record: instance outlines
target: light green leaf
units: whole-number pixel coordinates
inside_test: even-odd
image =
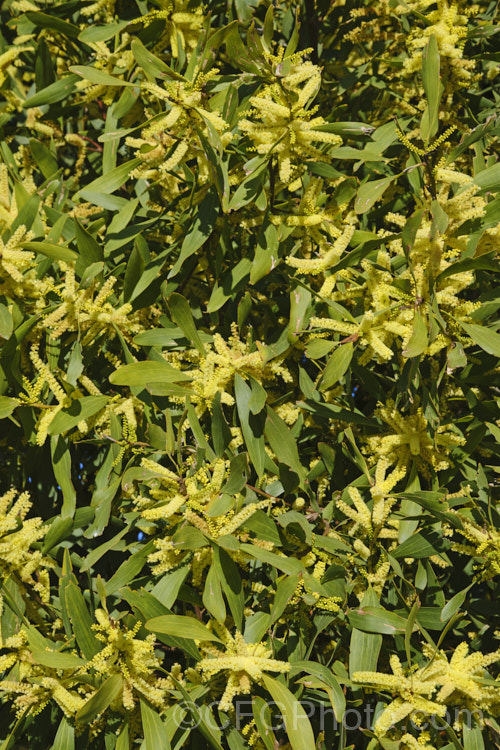
[[[166,362],[163,363],[158,361],[145,360],[140,362],[124,365],[119,368],[110,375],[109,380],[114,385],[127,386],[131,387],[138,386],[146,387],[146,384],[163,383],[167,383],[191,380],[190,376],[184,372],[177,369]]]
[[[192,342],[201,354],[205,356],[206,352],[195,325],[191,309],[186,299],[180,294],[174,293],[169,297],[168,302],[169,307],[173,320],[181,329],[188,340]]]
[[[72,654],[68,653],[53,651],[46,651],[34,649],[32,655],[35,662],[42,665],[56,669],[69,670],[77,669],[85,665],[86,661]]]
[[[488,353],[496,357],[500,358],[500,335],[487,327],[474,324],[465,323],[459,320],[458,321],[465,331],[475,343]]]
[[[263,475],[266,455],[263,430],[264,426],[262,419],[256,415],[251,416],[250,407],[252,400],[252,390],[237,372],[234,378],[234,387],[237,410],[241,428],[247,449],[252,463],[259,477]]]
[[[134,58],[142,69],[149,75],[154,78],[170,78],[182,81],[185,79],[147,49],[137,37],[132,42],[131,47]]]
[[[94,67],[79,65],[74,65],[69,67],[69,70],[86,80],[97,85],[129,87],[133,87],[137,85],[133,83],[114,77],[104,71]]]
[[[354,207],[355,213],[362,214],[369,210],[382,196],[385,191],[393,181],[395,177],[387,177],[378,180],[367,182],[361,185],[358,191]]]
[[[50,258],[66,261],[72,261],[77,260],[78,256],[77,253],[63,246],[47,242],[30,241],[21,243],[21,247],[26,250],[33,252],[40,253]]]
[[[420,313],[417,310],[414,315],[413,324],[413,331],[406,347],[403,351],[403,356],[410,358],[421,355],[428,348],[428,329]]]
[[[107,679],[101,686],[97,692],[80,708],[75,717],[78,722],[84,725],[90,723],[110,705],[121,693],[123,686],[123,680],[122,676],[118,674],[114,674]]]
[[[330,358],[323,372],[319,386],[319,390],[323,391],[327,390],[337,383],[346,373],[352,360],[354,348],[352,342],[348,342],[344,344],[339,344]]]
[[[63,504],[61,510],[61,516],[63,519],[74,516],[76,506],[76,492],[71,479],[71,458],[69,446],[61,435],[55,436],[51,436],[51,456],[54,475],[63,493]]]
[[[429,539],[423,536],[422,532],[418,532],[413,534],[395,549],[390,553],[395,559],[410,557],[417,559],[424,558],[437,554],[439,551]],[[438,540],[437,536],[432,540],[437,542]]]
[[[71,74],[56,81],[38,92],[24,101],[22,105],[24,109],[42,106],[55,103],[64,99],[75,91],[76,85],[80,80],[79,75]]]
[[[140,703],[142,724],[144,735],[144,750],[170,750],[170,743],[167,732],[162,720],[157,712],[146,701],[141,698]]]
[[[292,750],[299,750],[312,749],[316,747],[313,731],[307,715],[299,702],[286,686],[277,680],[266,675],[263,675],[262,679],[264,686],[278,706],[283,717],[287,734]]]
[[[440,618],[442,622],[447,622],[460,608],[464,602],[466,598],[468,591],[472,588],[473,584],[471,584],[464,589],[453,596],[444,606],[441,611]]]
[[[0,396],[0,420],[9,416],[19,404],[19,400],[5,396]]]
[[[427,100],[427,106],[422,116],[420,126],[420,132],[422,140],[427,144],[435,136],[438,130],[439,120],[439,104],[443,88],[440,79],[440,59],[438,46],[436,36],[432,34],[422,54],[422,77],[424,89]]]
[[[107,41],[117,34],[131,22],[126,20],[119,22],[106,24],[103,26],[96,26],[92,25],[85,28],[78,34],[78,39],[86,44]]]
[[[307,326],[307,311],[311,302],[312,296],[308,289],[298,286],[290,292],[290,317],[288,338],[290,342],[296,341]]]
[[[63,716],[60,723],[53,743],[50,750],[74,750],[75,746],[74,728],[64,716]]]
[[[271,446],[279,461],[289,466],[298,476],[302,480],[305,476],[305,470],[300,460],[296,441],[291,432],[287,424],[280,418],[276,412],[267,406],[267,417],[265,427],[265,435]]]
[[[175,635],[194,640],[203,641],[212,641],[221,642],[219,637],[210,631],[205,625],[195,618],[179,615],[162,615],[164,616],[154,617],[145,623],[145,628],[151,631],[168,635]]]
[[[404,634],[406,630],[407,621],[401,617],[378,606],[366,606],[362,605],[357,609],[350,610],[347,612],[349,621],[353,627],[366,632],[393,635],[400,633]],[[418,629],[415,625],[413,630]]]
[[[79,647],[86,659],[91,659],[102,648],[102,644],[97,640],[91,627],[93,623],[89,613],[82,593],[74,581],[69,581],[62,586],[62,594],[64,598],[65,607],[72,624],[72,628]]]
[[[74,197],[80,197],[90,202],[94,202],[94,193],[104,193],[107,195],[114,192],[125,184],[131,171],[141,163],[140,158],[135,158],[123,163],[95,180],[81,189]]]
[[[210,567],[206,579],[202,599],[204,606],[217,621],[221,623],[225,623],[226,613],[226,608],[222,592],[221,582],[217,572],[216,566],[212,563]]]
[[[58,412],[50,424],[48,430],[49,435],[58,435],[76,427],[80,421],[88,419],[102,409],[108,403],[108,396],[84,396],[73,401],[69,407]]]

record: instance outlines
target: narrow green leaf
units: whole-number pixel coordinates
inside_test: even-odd
[[[54,243],[34,241],[30,241],[21,243],[21,247],[26,250],[42,254],[52,259],[67,261],[73,261],[78,259],[77,253],[63,246],[54,244]]]
[[[79,31],[79,27],[64,20],[55,15],[51,14],[50,15],[42,12],[29,10],[25,13],[26,17],[34,24],[42,29],[51,29],[72,38],[78,37]]]
[[[440,618],[442,622],[447,622],[460,608],[464,602],[466,598],[468,591],[472,588],[473,584],[471,584],[464,589],[453,596],[444,606],[441,611]]]
[[[424,321],[421,315],[417,310],[414,315],[413,324],[413,331],[406,347],[403,351],[403,356],[410,358],[421,355],[427,348],[429,343],[427,326]]]
[[[78,34],[78,39],[86,44],[107,41],[117,34],[130,23],[127,19],[123,21],[114,23],[108,23],[102,26],[96,26],[92,25],[85,28]]]
[[[214,449],[217,457],[222,457],[232,439],[232,434],[223,412],[221,404],[221,392],[217,391],[212,404],[212,413],[211,430]]]
[[[299,581],[299,575],[296,574],[292,576],[287,576],[283,579],[278,579],[276,587],[276,591],[269,619],[269,627],[280,618],[284,611],[290,599],[295,592]]]
[[[395,177],[387,177],[378,180],[367,182],[361,185],[358,191],[354,207],[355,213],[362,214],[369,210],[382,196],[385,191],[393,181]]]
[[[73,65],[68,68],[71,72],[94,84],[98,85],[127,87],[133,87],[138,85],[112,76],[104,71],[94,67],[79,65]]]
[[[0,396],[0,420],[9,416],[19,404],[19,402],[17,399],[5,396]]]
[[[195,218],[191,230],[185,237],[177,260],[169,274],[169,278],[176,276],[187,259],[198,250],[211,235],[218,215],[218,201],[213,192],[209,190],[204,198],[197,208]]]
[[[296,341],[307,325],[307,311],[311,302],[312,296],[308,289],[298,286],[290,292],[290,312],[289,333],[288,337],[291,342]]]
[[[428,557],[439,553],[439,551],[433,543],[420,532],[417,532],[408,538],[391,552],[392,556],[397,559],[408,557],[418,559]],[[434,542],[438,541],[437,535],[433,541]]]
[[[129,584],[133,579],[139,575],[146,562],[147,556],[154,551],[154,546],[152,541],[149,542],[123,562],[115,573],[106,583],[106,594],[111,595],[123,587]]]
[[[109,378],[110,382],[114,385],[127,386],[131,387],[136,386],[146,387],[146,384],[163,383],[167,383],[191,380],[190,376],[186,373],[177,369],[166,362],[162,362],[149,360],[123,365],[112,373]]]
[[[206,579],[202,599],[203,605],[218,622],[224,623],[226,616],[226,608],[222,593],[222,588],[220,579],[217,572],[216,566],[212,564],[209,569]]]
[[[305,470],[300,461],[297,445],[296,441],[286,423],[269,407],[267,407],[267,417],[265,427],[265,434],[271,446],[279,461],[289,466],[298,476],[302,480],[305,476]]]
[[[42,549],[42,554],[45,554],[55,547],[59,542],[69,537],[73,529],[73,518],[69,517],[63,518],[59,516],[51,523],[50,527],[43,540]]]
[[[93,623],[89,613],[82,593],[75,582],[70,580],[62,589],[67,612],[72,624],[72,628],[77,642],[82,652],[86,659],[91,659],[102,648],[102,644],[97,640],[91,627]]]
[[[69,407],[58,412],[50,424],[48,430],[48,435],[58,435],[76,427],[80,421],[88,419],[102,409],[108,403],[108,396],[84,396],[73,401]]]
[[[60,487],[63,494],[63,503],[60,516],[64,519],[74,515],[76,507],[76,492],[71,479],[71,458],[69,446],[65,440],[61,435],[51,437],[51,453],[54,475]]]
[[[440,59],[438,46],[436,36],[432,34],[422,54],[422,77],[424,89],[427,100],[427,107],[422,116],[420,126],[421,139],[427,144],[436,134],[438,130],[439,120],[439,104],[442,90],[442,86],[440,80]]]
[[[170,750],[170,742],[163,722],[158,713],[146,701],[141,698],[140,703],[142,724],[144,735],[144,750]]]
[[[418,210],[407,220],[401,234],[401,239],[404,251],[407,256],[413,247],[419,227],[420,227],[424,212],[423,210]]]
[[[24,101],[22,105],[24,109],[56,103],[64,99],[75,91],[77,83],[80,81],[80,76],[71,74],[56,81],[38,92]]]
[[[349,621],[353,627],[366,632],[393,635],[406,632],[407,620],[378,606],[366,606],[362,605],[357,609],[350,610],[347,612]],[[414,631],[417,626],[413,626]]]
[[[43,175],[46,180],[51,178],[58,170],[57,159],[46,145],[35,139],[30,139],[30,148],[34,158]]]
[[[271,715],[269,704],[261,696],[252,696],[252,707],[254,719],[259,736],[265,746],[266,750],[274,750],[278,747],[278,743],[272,731],[273,723],[273,719]]]
[[[169,297],[168,302],[169,307],[173,320],[181,329],[189,341],[193,343],[200,353],[205,356],[206,352],[197,330],[189,304],[185,298],[181,294],[174,293]]]
[[[147,621],[145,624],[146,629],[155,632],[170,635],[175,635],[194,640],[203,641],[212,641],[221,642],[219,637],[210,631],[205,625],[195,618],[179,615],[162,615],[164,616],[155,617]]]
[[[405,631],[405,648],[407,659],[408,664],[411,665],[411,660],[410,641],[414,626],[421,604],[420,600],[417,597],[410,611],[407,621]]]
[[[218,310],[232,297],[240,290],[245,280],[250,273],[252,266],[252,262],[247,258],[243,258],[224,276],[220,285],[214,287],[207,305],[207,312],[212,313]]]
[[[236,403],[240,425],[248,452],[252,463],[259,477],[263,475],[266,456],[265,452],[264,429],[264,423],[262,419],[256,415],[251,415],[250,409],[250,405],[252,398],[252,390],[237,372],[234,378],[234,388]]]
[[[81,189],[74,197],[78,196],[90,202],[94,202],[94,193],[104,193],[107,195],[114,192],[125,184],[131,171],[143,162],[138,158],[134,158],[118,166],[114,169],[103,175]]]
[[[463,724],[462,735],[463,733],[463,746],[464,750],[485,750],[485,746],[481,727],[476,724],[472,726],[470,724],[470,717],[469,720],[469,724],[466,720]]]
[[[73,670],[82,667],[86,662],[82,659],[72,654],[53,651],[32,649],[32,656],[35,662],[42,665],[56,669],[69,670],[69,669]]]
[[[292,557],[283,557],[253,544],[244,543],[240,545],[240,550],[261,561],[289,575],[295,575],[304,572],[304,566],[296,559]]]
[[[319,386],[319,390],[323,391],[327,390],[337,383],[346,373],[352,360],[354,348],[351,342],[338,345],[329,360],[323,372]]]
[[[233,618],[237,628],[241,631],[243,630],[243,614],[245,601],[241,576],[238,568],[228,553],[223,549],[217,545],[213,545],[214,563]]]
[[[103,250],[97,241],[80,223],[76,218],[75,221],[76,238],[79,255],[76,267],[77,273],[80,277],[86,268],[93,264],[103,260]]]
[[[80,708],[75,717],[78,722],[84,725],[90,723],[110,705],[121,693],[123,686],[123,680],[122,676],[118,674],[114,674],[107,679],[101,686],[97,692]]]
[[[75,744],[74,728],[64,716],[63,716],[60,723],[53,743],[50,750],[74,750]]]
[[[465,331],[475,343],[488,353],[500,359],[500,335],[487,327],[474,324],[465,323],[459,320],[458,321],[459,323]]]
[[[301,705],[287,687],[277,680],[267,675],[263,675],[262,679],[264,686],[278,706],[283,717],[287,734],[292,750],[299,750],[312,749],[316,747],[313,731],[307,715]]]
[[[138,64],[146,73],[154,78],[170,78],[182,81],[185,79],[147,49],[137,37],[132,42],[131,47],[134,57]]]

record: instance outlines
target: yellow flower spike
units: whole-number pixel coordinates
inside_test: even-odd
[[[16,575],[25,584],[38,590],[43,600],[47,602],[49,594],[49,583],[47,569],[54,567],[53,561],[46,557],[38,550],[31,550],[32,545],[42,540],[48,530],[49,526],[44,526],[41,517],[26,518],[32,507],[29,492],[22,492],[16,499],[17,491],[13,488],[0,497],[0,575],[4,581],[12,575]],[[38,574],[38,581],[34,578],[34,574]],[[45,575],[40,575],[45,569]]]
[[[452,543],[452,549],[457,552],[474,557],[480,558],[480,562],[476,565],[477,577],[482,580],[493,579],[495,576],[500,575],[500,531],[489,523],[481,525],[469,518],[465,518],[462,514],[461,519],[462,528],[457,528],[454,530],[455,534],[460,534],[470,544],[465,544],[454,540]]]

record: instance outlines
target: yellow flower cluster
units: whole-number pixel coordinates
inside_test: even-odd
[[[143,638],[135,638],[142,625],[139,621],[132,629],[125,628],[119,621],[113,620],[105,610],[98,608],[95,612],[96,624],[92,626],[97,638],[105,645],[86,665],[85,671],[92,670],[107,677],[112,674],[120,674],[123,678],[123,686],[121,694],[115,701],[116,705],[131,711],[140,696],[145,696],[150,702],[159,707],[163,706],[165,699],[165,692],[155,672],[161,667],[161,661],[154,653],[155,634],[150,634]]]
[[[231,393],[235,374],[239,374],[244,378],[251,376],[260,383],[271,381],[279,377],[286,383],[292,382],[292,376],[286,366],[282,364],[283,356],[277,357],[266,363],[259,349],[259,341],[254,347],[240,340],[236,324],[232,328],[232,334],[227,341],[217,332],[213,337],[213,344],[205,346],[206,351],[205,355],[194,349],[179,353],[175,352],[163,353],[164,358],[174,366],[184,370],[186,363],[190,365],[189,371],[192,378],[190,397],[198,416],[211,409],[216,392],[221,392],[221,404],[234,405],[234,398]],[[184,399],[173,396],[172,400],[182,403]]]
[[[204,658],[197,663],[196,667],[202,674],[204,680],[209,680],[220,672],[225,672],[227,682],[219,704],[219,709],[223,711],[231,711],[233,699],[237,694],[249,694],[252,682],[260,683],[265,672],[273,672],[286,673],[290,671],[291,666],[289,662],[280,661],[272,658],[273,650],[262,643],[247,643],[241,633],[236,630],[233,636],[224,626],[216,622],[212,622],[213,628],[224,643],[224,651],[220,650],[211,643],[200,644]]]
[[[449,455],[455,446],[462,445],[465,441],[463,436],[445,424],[439,424],[432,438],[429,434],[428,424],[421,407],[415,408],[409,415],[404,415],[397,409],[392,401],[388,401],[386,405],[378,407],[376,414],[390,429],[383,434],[372,435],[365,438],[370,463],[379,465],[380,479],[388,466],[396,465],[391,477],[378,482],[380,491],[390,491],[395,483],[390,486],[395,477],[402,478],[414,459],[421,471],[428,474],[431,468],[435,471],[443,470],[450,465]]]
[[[461,297],[462,293],[474,283],[474,272],[461,271],[433,281],[448,269],[457,251],[464,249],[462,239],[452,236],[458,224],[481,215],[486,205],[482,197],[473,198],[477,188],[466,174],[466,189],[448,198],[451,183],[457,182],[450,170],[438,169],[437,176],[440,186],[438,200],[450,222],[443,235],[435,231],[431,216],[423,218],[413,245],[406,255],[407,263],[403,270],[394,271],[404,253],[401,239],[388,240],[388,249],[378,251],[376,262],[361,261],[364,273],[334,274],[327,275],[320,290],[321,297],[350,306],[363,304],[364,313],[346,320],[335,311],[330,311],[331,317],[312,316],[310,323],[312,331],[323,330],[336,332],[353,340],[365,350],[359,361],[363,365],[373,358],[382,363],[394,358],[395,344],[403,357],[408,356],[407,348],[415,328],[415,319],[418,314],[429,332],[427,343],[422,345],[422,355],[431,356],[458,340],[466,347],[473,344],[464,333],[458,321],[472,322],[470,317],[479,304]],[[326,271],[328,267],[324,260],[292,260],[287,261],[303,271],[312,274]],[[431,307],[434,299],[437,304],[442,322],[439,327],[432,322]],[[385,217],[403,228],[406,217],[390,213]],[[335,244],[324,259],[333,254]]]
[[[489,677],[486,668],[500,659],[500,650],[486,655],[479,652],[470,653],[467,643],[463,642],[456,648],[449,661],[443,651],[435,652],[426,644],[423,648],[430,661],[424,666],[411,669],[406,674],[397,655],[390,656],[391,674],[375,672],[358,672],[353,675],[353,681],[391,692],[397,696],[385,709],[376,721],[374,728],[376,734],[380,737],[386,735],[390,728],[408,717],[436,716],[444,717],[448,705],[466,708],[470,711],[489,711],[498,706],[498,689],[483,679]]]
[[[304,170],[303,163],[305,157],[322,161],[324,156],[321,150],[313,144],[322,143],[337,147],[342,141],[339,136],[320,129],[326,123],[322,117],[313,117],[315,110],[309,106],[318,92],[321,80],[320,68],[309,61],[303,60],[304,52],[294,54],[283,60],[284,49],[282,47],[276,56],[266,55],[272,67],[275,80],[261,89],[258,94],[250,97],[251,108],[247,118],[240,119],[238,123],[239,130],[250,138],[258,154],[276,157],[279,177],[283,185],[294,191],[301,185],[301,176]]]
[[[500,574],[500,530],[489,523],[479,524],[470,518],[465,517],[464,514],[460,514],[462,528],[457,527],[454,532],[464,537],[467,543],[452,541],[452,550],[467,555],[473,558],[480,558],[476,565],[478,578],[484,580],[491,579]]]
[[[193,49],[199,40],[204,18],[202,6],[194,7],[190,0],[158,0],[158,10],[152,10],[146,15],[135,20],[147,27],[156,19],[166,20],[166,32],[164,37],[159,40],[156,46],[156,50],[162,50],[168,45],[174,58],[179,57],[179,39],[181,43],[181,49]]]
[[[220,492],[229,475],[229,462],[221,459],[203,465],[191,475],[183,477],[177,475],[165,467],[145,457],[141,463],[146,475],[140,481],[149,487],[148,496],[138,493],[133,494],[134,503],[141,513],[140,527],[150,530],[153,523],[167,526],[162,537],[154,539],[156,551],[148,556],[148,561],[152,564],[154,573],[160,575],[190,561],[194,582],[200,582],[204,569],[212,562],[212,549],[209,542],[227,535],[239,536],[239,529],[256,511],[266,509],[272,504],[272,498],[248,503],[239,508],[233,497]],[[172,540],[173,530],[182,522],[198,529],[207,537],[206,546],[198,547],[193,553]],[[246,562],[246,555],[231,550],[229,554],[242,563]]]
[[[61,263],[65,272],[64,282],[54,288],[54,292],[59,296],[61,303],[45,317],[41,325],[54,340],[67,332],[78,332],[81,336],[82,346],[90,345],[95,339],[104,336],[109,340],[115,337],[118,330],[124,337],[133,347],[133,336],[143,330],[144,314],[132,312],[132,305],[128,303],[118,305],[113,290],[117,280],[112,275],[101,285],[95,282],[82,289],[76,282],[74,265]]]
[[[470,82],[475,65],[473,60],[463,58],[463,48],[467,32],[468,16],[460,6],[466,8],[466,3],[454,2],[450,3],[446,0],[438,0],[436,9],[429,12],[425,15],[426,24],[423,29],[417,28],[411,32],[407,39],[407,45],[410,55],[404,62],[404,71],[406,75],[412,75],[421,69],[422,61],[422,50],[427,44],[430,37],[434,35],[436,39],[442,65],[446,68],[444,77],[450,81],[455,87],[465,85]]]
[[[180,192],[180,184],[175,172],[187,161],[196,160],[198,181],[204,183],[210,175],[210,167],[198,133],[201,132],[205,138],[209,138],[209,130],[214,130],[220,138],[222,148],[232,140],[232,135],[227,124],[219,112],[208,107],[204,90],[206,83],[217,71],[213,70],[206,75],[199,72],[193,83],[183,80],[174,80],[161,86],[155,83],[145,82],[140,86],[153,105],[167,108],[162,115],[142,129],[140,137],[127,137],[126,142],[129,147],[136,149],[135,154],[142,163],[132,171],[131,177],[156,181],[169,197],[169,201]]]

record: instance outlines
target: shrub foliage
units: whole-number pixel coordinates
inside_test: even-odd
[[[476,750],[498,747],[499,575],[499,271],[500,165],[496,159],[499,55],[494,3],[438,0],[306,0],[299,2],[147,0],[5,0],[0,10],[0,431],[0,527],[2,748],[156,750],[184,748]],[[352,710],[372,718],[353,729]]]

